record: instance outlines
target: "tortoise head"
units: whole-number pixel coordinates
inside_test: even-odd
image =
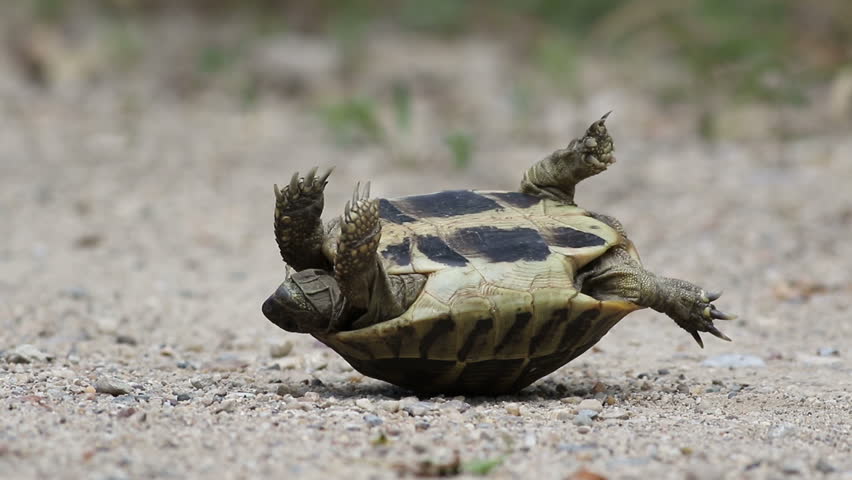
[[[343,313],[345,301],[335,278],[324,270],[314,269],[307,269],[288,276],[273,294],[263,303],[262,310],[264,315],[276,325],[285,330],[298,333],[321,334],[329,332],[340,319]]]

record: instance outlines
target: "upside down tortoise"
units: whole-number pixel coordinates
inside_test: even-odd
[[[360,373],[420,392],[495,394],[519,390],[585,352],[629,312],[647,307],[668,315],[703,347],[698,331],[730,340],[713,325],[713,320],[735,318],[716,309],[712,302],[721,296],[686,281],[658,276],[642,267],[635,248],[616,219],[579,208],[573,200],[577,182],[601,172],[614,162],[612,140],[605,125],[606,114],[566,148],[556,151],[526,170],[519,192],[454,190],[394,199],[370,199],[369,188],[357,188],[342,217],[322,225],[323,193],[330,171],[318,176],[315,169],[302,178],[298,174],[280,191],[276,185],[275,232],[280,252],[287,265],[287,278],[263,304],[263,314],[283,330],[310,334],[339,353]]]

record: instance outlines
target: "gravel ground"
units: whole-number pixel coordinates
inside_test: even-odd
[[[394,134],[385,146],[336,147],[310,105],[288,96],[267,96],[249,109],[214,93],[187,100],[170,93],[157,79],[135,79],[131,85],[71,83],[45,94],[21,81],[8,58],[0,66],[0,383],[0,478],[25,478],[394,478],[400,475],[486,475],[490,478],[746,478],[852,478],[852,313],[848,307],[852,287],[852,137],[814,136],[790,141],[721,139],[709,145],[696,136],[689,112],[662,109],[636,92],[614,85],[596,88],[580,100],[543,101],[520,128],[506,99],[512,60],[500,48],[473,38],[448,46],[403,39],[376,43],[357,81],[380,89],[399,76],[412,79],[416,94],[411,132]],[[278,330],[260,314],[260,304],[282,279],[283,269],[272,235],[272,185],[314,165],[338,165],[327,191],[327,216],[340,212],[356,180],[372,179],[374,194],[391,196],[462,187],[513,189],[527,165],[567,142],[610,107],[616,110],[610,121],[619,160],[606,174],[583,183],[577,195],[582,206],[620,217],[652,270],[726,291],[718,305],[742,316],[722,326],[733,344],[707,337],[704,351],[666,317],[645,310],[629,316],[588,353],[515,396],[422,398],[358,374],[318,341]],[[448,104],[475,134],[477,149],[468,169],[456,170],[440,136],[444,114]],[[291,66],[310,88],[324,89],[324,65]],[[584,74],[593,86],[606,71],[590,63]],[[745,116],[749,129],[771,121],[765,116]],[[420,93],[437,89],[444,102],[429,103]]]

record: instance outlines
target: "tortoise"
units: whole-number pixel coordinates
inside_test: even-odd
[[[528,168],[517,192],[456,190],[392,199],[370,198],[369,184],[357,187],[342,216],[322,225],[323,192],[332,170],[318,176],[316,167],[302,178],[297,172],[282,190],[275,186],[274,231],[288,274],[276,291],[262,305],[264,315],[283,330],[310,334],[338,353],[361,374],[419,392],[434,393],[502,394],[520,390],[588,350],[626,314],[647,307],[668,315],[703,347],[700,331],[730,341],[712,322],[736,318],[717,309],[713,303],[722,293],[707,291],[687,281],[657,275],[643,268],[635,248],[617,219],[578,208],[573,200],[577,182],[606,170],[614,161],[612,139],[604,123],[608,114],[591,124],[583,135]]]

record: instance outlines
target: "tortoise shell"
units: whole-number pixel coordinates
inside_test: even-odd
[[[575,289],[575,274],[614,245],[626,242],[619,232],[578,207],[521,193],[459,190],[379,201],[383,235],[378,249],[388,274],[420,273],[429,275],[424,289],[412,306],[400,316],[368,327],[314,336],[344,357],[360,373],[420,392],[499,393],[519,390],[585,352],[627,314],[641,307],[625,301],[595,299]]]

